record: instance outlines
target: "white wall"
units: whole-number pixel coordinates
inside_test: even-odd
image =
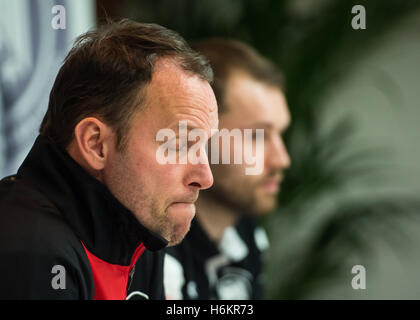
[[[26,156],[37,136],[39,127],[48,105],[49,94],[58,71],[64,58],[72,46],[73,41],[77,36],[95,26],[95,2],[91,0],[0,0],[0,178],[7,175],[14,174]],[[66,28],[57,30],[52,28],[51,23],[54,16],[51,9],[56,5],[61,5],[65,8]]]

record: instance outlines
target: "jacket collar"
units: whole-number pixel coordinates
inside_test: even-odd
[[[108,262],[121,265],[128,265],[136,248],[142,243],[150,250],[154,251],[164,248],[168,243],[165,239],[149,230],[139,223],[133,214],[116,199],[106,186],[90,175],[64,151],[59,148],[46,137],[39,134],[30,152],[19,169],[17,176],[31,183],[47,197],[51,200],[87,248],[99,258]]]

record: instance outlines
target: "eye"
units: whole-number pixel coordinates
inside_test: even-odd
[[[252,140],[255,141],[256,141],[257,135],[257,129],[253,129],[252,132]],[[268,136],[267,132],[266,131],[265,129],[263,132],[263,136],[264,140],[267,140]]]
[[[257,131],[258,130],[254,129],[252,131],[252,139],[255,140],[256,140],[257,136]]]
[[[178,150],[181,151],[187,150],[188,146],[186,143],[182,143],[180,144],[179,145]]]
[[[168,149],[175,151],[183,151],[187,149],[188,147],[188,146],[182,138],[181,140],[177,138],[176,140],[171,143]]]
[[[168,150],[176,151],[178,147],[177,146],[178,144],[177,139],[172,139],[168,145]]]

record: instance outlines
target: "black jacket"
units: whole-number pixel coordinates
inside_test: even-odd
[[[138,222],[134,215],[119,202],[104,185],[84,171],[66,152],[58,148],[45,137],[39,135],[34,145],[15,176],[8,177],[0,181],[0,299],[125,299],[135,263],[140,267],[142,259],[146,265],[162,265],[162,253],[148,252],[160,250],[168,244],[166,240],[148,230]],[[136,271],[152,273],[141,275],[145,280],[142,288],[150,298],[163,298],[162,275],[147,268],[140,268]]]
[[[238,300],[259,299],[264,298],[263,266],[265,251],[269,244],[265,231],[256,222],[251,216],[245,216],[236,225],[226,229],[221,242],[217,244],[211,240],[197,219],[193,219],[190,230],[181,244],[166,249],[164,272],[164,282],[167,298],[172,299]]]

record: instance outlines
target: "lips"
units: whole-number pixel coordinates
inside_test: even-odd
[[[198,197],[198,193],[194,193],[194,194],[180,198],[170,204],[170,207],[177,209],[183,210],[190,210],[188,211],[194,210],[195,213],[195,204],[193,204],[197,201]]]
[[[193,204],[197,201],[199,193],[195,193],[188,196],[183,197],[175,200],[172,204],[180,203],[189,204]]]
[[[265,179],[262,183],[262,185],[263,189],[269,193],[274,193],[278,192],[280,183],[282,179],[281,178],[280,176],[276,176],[271,178]]]
[[[276,175],[274,176],[269,177],[265,179],[264,179],[262,183],[263,185],[267,184],[276,183],[274,184],[279,184],[282,180],[282,176],[280,175]]]
[[[194,216],[196,212],[196,208],[194,203],[188,202],[173,202],[169,207],[172,213],[177,214],[181,214],[181,216],[184,216],[186,213],[192,219]]]
[[[194,203],[184,202],[175,202],[171,204],[171,207],[184,208],[190,208],[194,207],[195,209],[195,205]]]

